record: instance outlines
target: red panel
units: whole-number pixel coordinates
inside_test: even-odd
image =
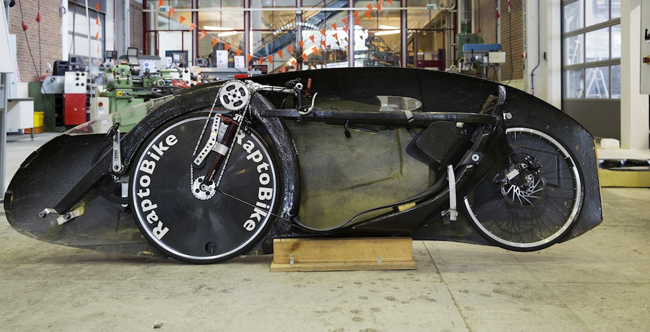
[[[64,123],[66,126],[73,125],[78,125],[86,122],[87,117],[86,108],[86,94],[65,94],[65,101],[64,105],[65,109],[64,119]]]

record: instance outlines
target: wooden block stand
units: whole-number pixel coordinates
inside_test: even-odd
[[[417,265],[413,259],[412,252],[412,238],[355,238],[333,239],[292,239],[275,239],[273,261],[270,268],[270,272],[305,271],[367,270],[402,270],[417,269]]]

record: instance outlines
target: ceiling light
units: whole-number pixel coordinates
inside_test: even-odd
[[[240,32],[234,31],[229,31],[231,32],[226,32],[218,33],[217,35],[221,37],[236,35]]]
[[[375,33],[375,36],[387,35],[396,34],[400,33],[400,30],[383,30],[385,31],[380,31]]]
[[[209,26],[205,26],[204,25],[203,30],[216,31],[229,31],[234,30],[233,28],[223,27]]]

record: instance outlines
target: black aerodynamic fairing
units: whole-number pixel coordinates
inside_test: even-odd
[[[462,167],[459,182],[459,203],[481,183],[498,177],[495,166],[504,162],[510,150],[503,147],[505,128],[531,127],[540,129],[554,141],[562,142],[576,162],[583,189],[577,219],[560,241],[575,237],[593,228],[603,220],[595,150],[593,137],[573,119],[554,107],[520,90],[505,87],[507,98],[500,111],[503,117],[477,113],[485,111],[486,98],[499,89],[498,83],[443,72],[394,68],[350,68],[297,72],[249,78],[254,83],[282,87],[285,83],[299,79],[306,88],[300,100],[265,90],[251,95],[251,124],[269,146],[275,160],[279,195],[274,211],[276,218],[253,243],[242,248],[249,252],[270,252],[270,239],[289,236],[374,236],[407,235],[417,239],[438,239],[491,244],[462,212],[456,221],[448,222],[442,212],[450,206],[445,164],[463,164],[464,149],[486,151],[480,163]],[[129,182],[137,161],[161,132],[201,129],[184,120],[194,114],[206,114],[216,102],[221,83],[199,86],[163,100],[154,101],[77,128],[48,142],[25,161],[10,183],[5,200],[7,219],[16,230],[29,236],[52,243],[125,254],[162,256],[161,247],[149,243],[134,220],[131,188],[120,195],[120,188],[136,185]],[[438,158],[429,163],[412,153],[417,140],[428,151],[437,151],[436,142],[445,140],[454,144],[449,158]],[[121,158],[124,169],[118,172],[111,170],[113,144],[104,135],[115,122],[121,122]],[[436,136],[436,132],[455,132],[455,126],[464,122],[480,124],[472,137],[456,139],[452,134]],[[296,117],[298,105],[314,103],[316,111]],[[238,205],[242,199],[225,193],[224,199]],[[56,211],[42,218],[38,214],[48,207]],[[72,219],[61,222],[60,215],[75,212]],[[409,120],[398,115],[405,109],[414,117]],[[429,124],[434,118],[442,121],[434,126]],[[420,138],[430,132],[431,140]],[[218,102],[216,107],[227,113]]]

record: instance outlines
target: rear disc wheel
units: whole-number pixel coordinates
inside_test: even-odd
[[[260,239],[265,236],[273,220],[273,213],[280,196],[278,192],[279,182],[276,173],[276,165],[265,142],[253,129],[243,130],[234,139],[234,145],[220,183],[216,184],[224,166],[223,157],[216,170],[213,181],[202,183],[218,154],[212,150],[200,166],[192,165],[198,140],[208,119],[207,115],[195,114],[166,124],[148,139],[137,154],[132,168],[130,180],[130,199],[136,223],[149,242],[168,255],[176,259],[193,263],[215,263],[243,254]],[[200,150],[210,137],[210,126],[208,126],[199,144]]]

